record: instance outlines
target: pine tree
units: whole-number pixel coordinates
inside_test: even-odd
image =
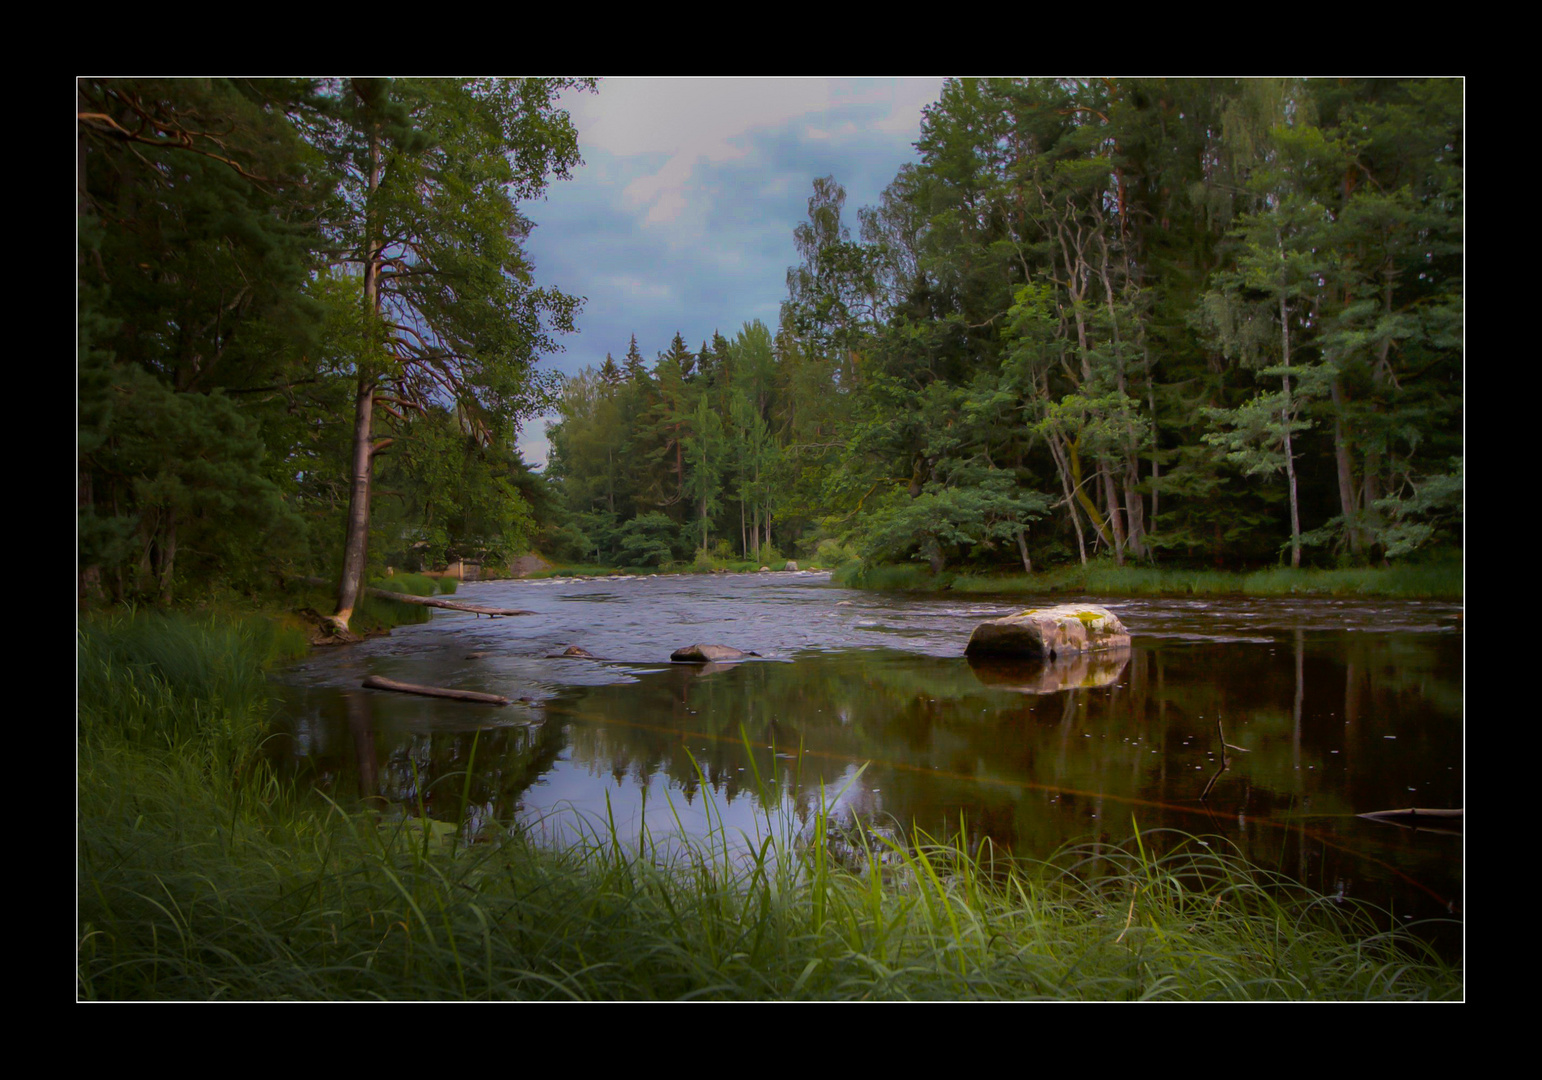
[[[448,398],[470,434],[482,442],[511,441],[520,417],[535,408],[550,389],[531,371],[539,353],[557,349],[547,330],[571,331],[578,301],[550,289],[534,288],[520,242],[530,225],[518,210],[518,200],[540,196],[552,174],[565,178],[578,159],[576,135],[566,112],[555,108],[558,91],[588,80],[353,80],[337,86],[336,118],[317,139],[341,173],[350,212],[337,222],[337,240],[362,271],[367,337],[357,361],[352,482],[342,570],[333,625],[345,632],[363,583],[367,552],[373,458],[394,440],[375,437],[375,407],[405,423],[404,410],[422,411]]]

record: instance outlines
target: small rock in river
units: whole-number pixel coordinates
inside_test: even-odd
[[[677,662],[703,663],[735,660],[759,655],[753,652],[747,652],[728,646],[698,643],[694,645],[678,649],[671,654],[671,660]]]

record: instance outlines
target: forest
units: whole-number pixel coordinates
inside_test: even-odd
[[[1215,567],[1381,565],[1454,547],[1462,527],[1463,86],[1454,79],[966,79],[950,81],[923,117],[917,157],[852,224],[837,178],[814,178],[777,327],[722,312],[725,328],[693,351],[680,334],[649,362],[635,337],[572,377],[554,370],[555,337],[576,327],[582,300],[536,283],[524,207],[581,163],[578,135],[558,95],[597,87],[593,79],[82,79],[78,84],[78,590],[83,605],[258,593],[313,574],[340,582],[334,623],[344,628],[363,582],[390,566],[423,569],[464,557],[494,565],[534,549],[558,561],[615,566],[706,566],[780,558],[1022,572],[1081,561]],[[544,474],[514,450],[520,427],[550,409],[559,413]]]
[[[650,367],[632,339],[620,365],[611,357],[565,384],[550,473],[570,516],[548,545],[570,558],[626,564],[692,557],[815,558],[1023,568],[1088,559],[1211,566],[1366,565],[1430,550],[1459,536],[1462,483],[1462,96],[1456,80],[954,80],[923,116],[919,163],[900,170],[877,207],[859,209],[856,240],[836,178],[815,179],[776,330],[754,320],[691,351],[679,335]]]

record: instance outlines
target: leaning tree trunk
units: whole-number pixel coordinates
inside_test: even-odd
[[[1032,567],[1025,540],[1024,529],[1020,527],[1015,532],[1016,542],[1021,560],[1026,574],[1032,574]]]
[[[1076,507],[1077,500],[1072,485],[1070,471],[1065,450],[1061,445],[1059,435],[1051,431],[1046,440],[1057,468],[1065,494],[1064,503],[1073,525],[1077,539],[1081,564],[1085,566],[1088,561],[1084,534]]]
[[[374,389],[372,381],[361,375],[356,400],[353,467],[343,565],[339,586],[337,608],[330,620],[339,631],[346,631],[361,591],[366,562],[370,507],[372,459],[372,420]]]
[[[338,631],[346,632],[361,592],[367,556],[373,446],[373,407],[376,385],[370,362],[372,358],[361,356],[358,363],[358,382],[354,431],[352,476],[343,563],[338,592],[337,609],[329,620]],[[369,317],[377,321],[380,313],[380,275],[382,250],[374,220],[367,217],[364,259],[364,303]],[[370,135],[371,165],[367,197],[372,204],[381,179],[382,159],[379,130],[376,124]]]

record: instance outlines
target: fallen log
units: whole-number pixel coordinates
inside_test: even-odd
[[[420,597],[409,594],[394,592],[370,586],[367,591],[373,595],[406,603],[415,604],[494,617],[522,616],[535,614],[527,610],[494,608],[441,599]]]
[[[477,692],[427,686],[402,682],[372,675],[363,680],[363,687],[425,696],[454,699],[503,706],[509,705],[509,700],[501,696]]]
[[[494,617],[521,616],[535,614],[528,610],[492,608],[455,601],[421,597],[379,588],[375,586],[367,586],[366,590],[369,594],[406,603],[412,603]],[[311,576],[306,576],[300,579],[311,585],[322,586],[332,584],[327,579]]]
[[[1464,809],[1448,809],[1407,808],[1403,809],[1359,814],[1360,818],[1396,825],[1400,827],[1457,834],[1462,832]]]

